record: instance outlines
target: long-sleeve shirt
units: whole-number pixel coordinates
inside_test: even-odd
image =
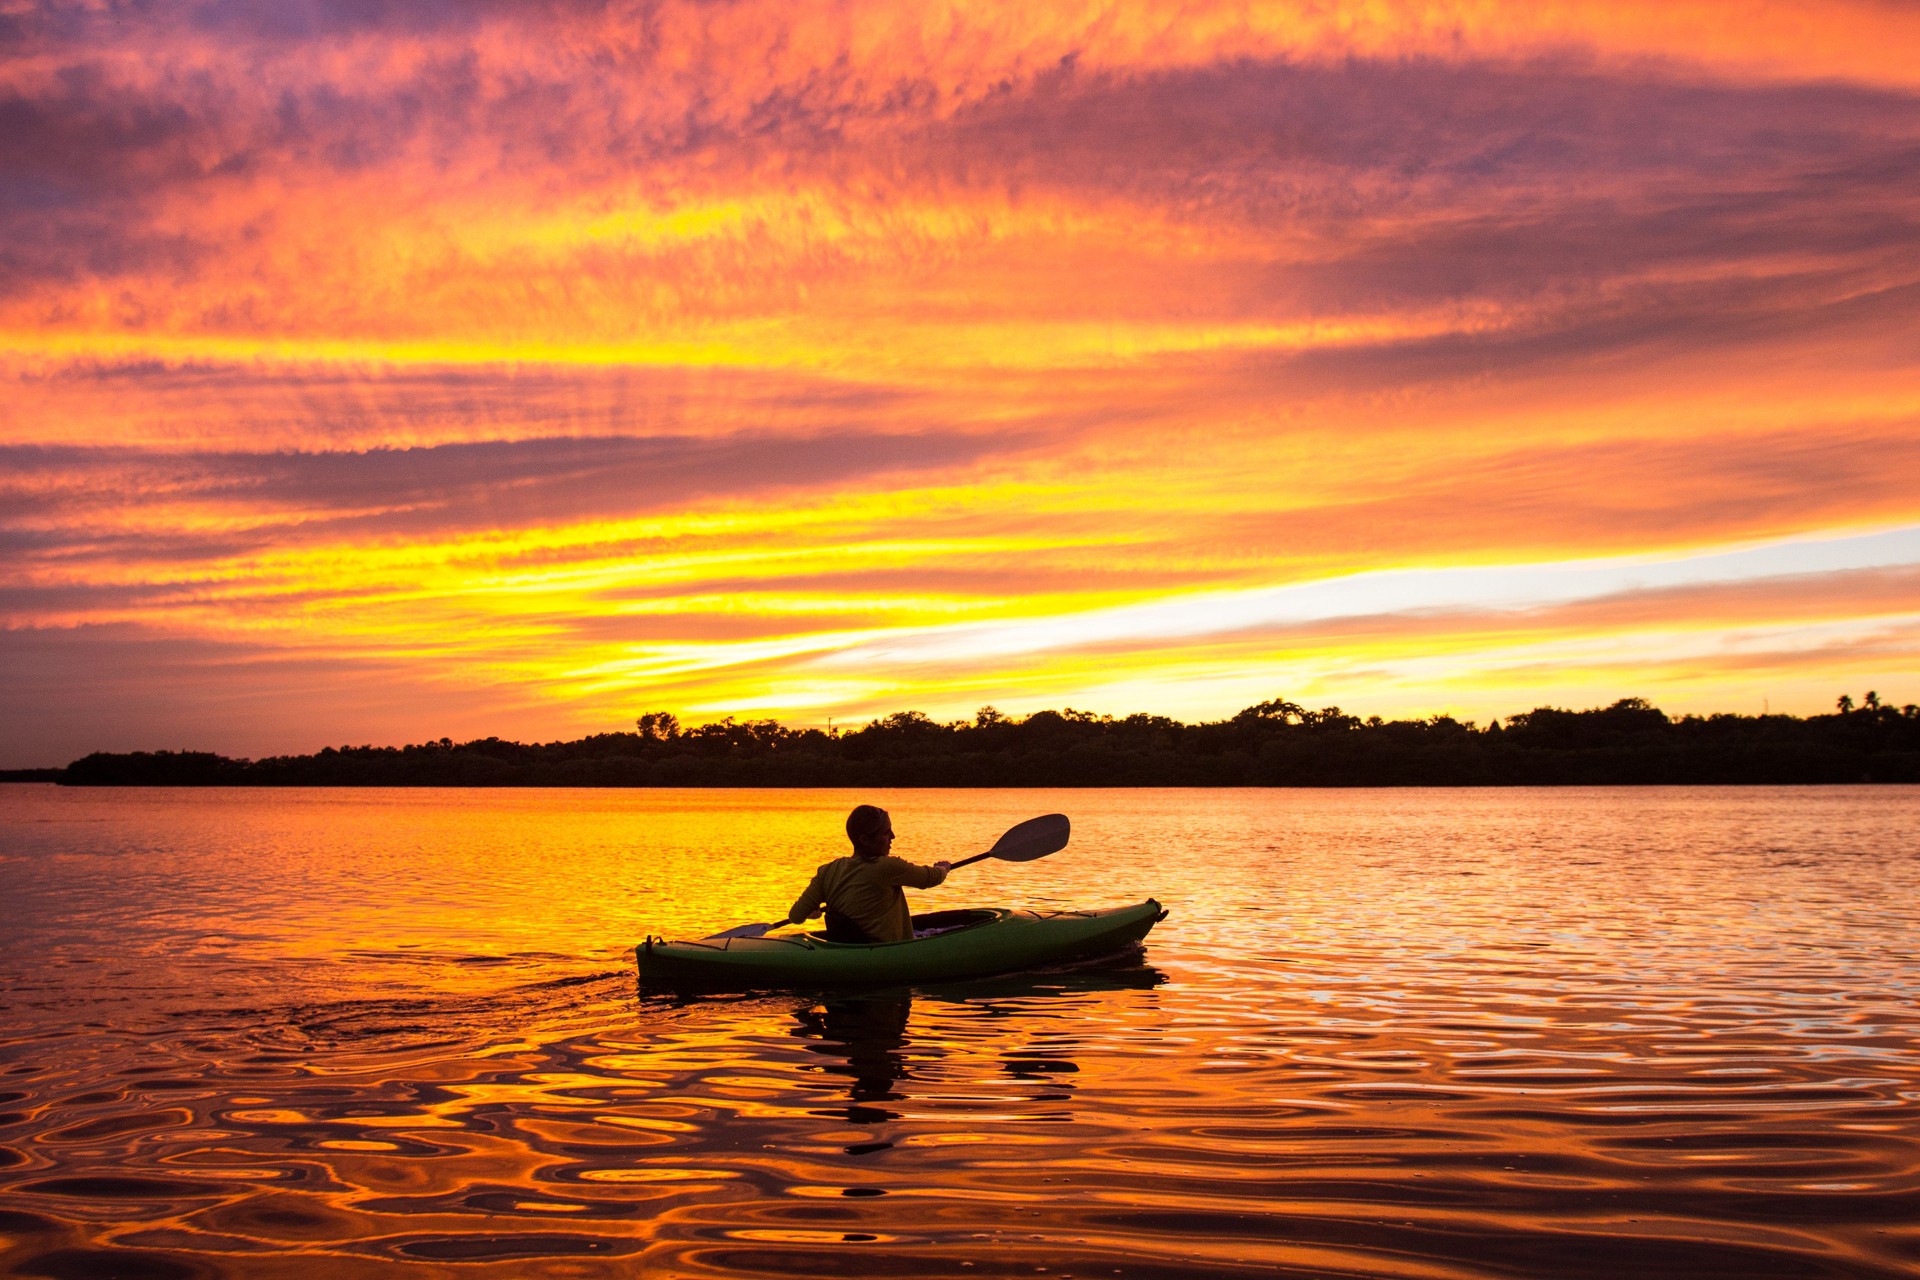
[[[903,941],[912,938],[911,917],[902,887],[929,888],[944,882],[946,871],[940,867],[921,866],[891,855],[868,861],[850,855],[821,865],[787,917],[795,925],[827,908],[850,919],[877,942]]]

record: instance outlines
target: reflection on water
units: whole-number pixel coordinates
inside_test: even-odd
[[[873,1125],[900,1118],[900,1113],[887,1109],[886,1103],[901,1101],[902,1095],[893,1091],[896,1082],[909,1073],[907,1030],[912,1008],[910,993],[827,998],[820,1006],[796,1009],[797,1034],[819,1042],[812,1047],[824,1055],[819,1070],[849,1079],[847,1105],[842,1113],[849,1124]]]
[[[637,992],[627,948],[645,932],[690,934],[776,912],[832,843],[850,796],[833,793],[75,793],[12,787],[0,794],[0,879],[11,913],[0,939],[0,1273],[51,1277],[412,1276],[1843,1277],[1911,1276],[1920,1263],[1920,1046],[1915,1040],[1920,880],[1911,852],[1920,796],[1900,788],[1764,791],[900,793],[887,798],[908,857],[965,854],[1032,812],[1071,812],[1076,843],[1042,864],[966,869],[926,904],[1109,905],[1154,894],[1171,908],[1143,955],[1110,967],[905,990],[680,999]]]

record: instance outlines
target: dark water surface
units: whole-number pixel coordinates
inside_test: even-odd
[[[1920,788],[1054,792],[82,791],[12,785],[0,803],[0,1273],[44,1277],[1071,1277],[1896,1277],[1920,1272]],[[630,946],[647,932],[687,936],[779,914],[818,861],[838,854],[845,809],[871,797],[892,809],[902,855],[927,861],[982,850],[1011,822],[1056,808],[1075,818],[1074,844],[1043,863],[968,867],[918,903],[1107,906],[1156,895],[1171,909],[1139,960],[1106,969],[842,998],[789,994],[680,1003],[635,992]]]

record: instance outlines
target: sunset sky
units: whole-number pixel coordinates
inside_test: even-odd
[[[218,0],[0,4],[0,766],[59,764],[91,750],[195,748],[250,755],[489,734],[539,740],[629,728],[643,710],[851,725],[897,709],[968,718],[981,705],[1217,718],[1269,697],[1375,715],[1480,718],[1643,695],[1667,711],[1824,711],[1841,692],[1920,702],[1920,11],[1896,1],[1093,5]]]

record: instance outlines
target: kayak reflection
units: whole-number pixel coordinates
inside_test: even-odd
[[[1002,1050],[1001,1068],[1011,1078],[1043,1083],[1052,1090],[1029,1101],[1064,1101],[1072,1085],[1059,1077],[1078,1073],[1070,1054],[1073,1004],[1100,993],[1127,990],[1149,990],[1167,982],[1166,974],[1135,959],[1112,965],[1046,974],[1012,976],[914,989],[807,998],[792,1007],[793,1035],[808,1042],[807,1051],[820,1056],[819,1071],[842,1080],[846,1105],[816,1110],[814,1114],[839,1118],[856,1125],[875,1125],[900,1118],[901,1112],[886,1105],[906,1099],[900,1084],[929,1074],[933,1065],[952,1051],[949,1036],[929,1036],[916,1040],[912,1032],[916,1002],[944,1017],[995,1019],[1034,1014],[1036,1003],[1065,1002],[1065,1007],[1050,1010],[1068,1034]]]

